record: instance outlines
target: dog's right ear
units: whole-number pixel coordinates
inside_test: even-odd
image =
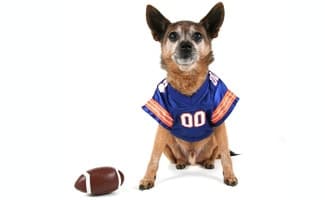
[[[170,24],[169,20],[164,17],[157,9],[150,5],[147,5],[146,11],[146,15],[147,23],[149,27],[151,30],[153,37],[156,41],[162,41],[163,38],[169,24]]]

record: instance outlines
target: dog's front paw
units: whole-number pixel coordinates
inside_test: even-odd
[[[238,183],[238,179],[234,176],[230,176],[232,177],[224,177],[224,183],[229,186],[236,186]]]
[[[146,190],[151,188],[154,187],[154,180],[148,179],[143,179],[140,181],[139,188],[141,190]]]

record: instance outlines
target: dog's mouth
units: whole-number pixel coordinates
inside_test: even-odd
[[[187,66],[188,64],[188,66],[193,64],[196,60],[195,55],[188,57],[178,57],[176,54],[174,57],[175,62],[179,65],[183,65]]]
[[[173,59],[179,66],[182,71],[186,71],[190,70],[192,65],[197,61],[197,57],[198,57],[196,52],[186,53],[185,54],[181,52],[180,53],[176,53],[173,55]]]

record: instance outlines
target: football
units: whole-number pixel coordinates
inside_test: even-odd
[[[78,178],[75,183],[75,188],[82,192],[84,192],[90,195],[101,195],[110,193],[116,190],[123,184],[124,180],[124,176],[122,172],[112,167],[101,167],[97,168],[91,169],[87,171]]]

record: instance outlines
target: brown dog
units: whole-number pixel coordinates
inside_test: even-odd
[[[141,190],[149,189],[153,187],[160,158],[163,152],[171,162],[176,164],[176,169],[182,169],[189,165],[199,164],[208,169],[214,168],[215,159],[220,158],[222,163],[224,178],[224,183],[231,186],[235,186],[238,182],[232,168],[232,163],[228,146],[226,129],[224,121],[230,113],[239,99],[230,91],[226,87],[221,80],[208,69],[209,64],[213,61],[213,57],[211,45],[211,40],[216,37],[224,19],[224,8],[222,3],[217,3],[210,11],[199,23],[187,21],[182,21],[174,23],[170,23],[159,11],[148,4],[146,12],[147,22],[152,32],[153,38],[161,43],[161,48],[162,52],[161,57],[162,68],[167,71],[167,78],[159,84],[153,98],[142,108],[157,120],[159,124],[151,157],[146,173],[139,186]]]

